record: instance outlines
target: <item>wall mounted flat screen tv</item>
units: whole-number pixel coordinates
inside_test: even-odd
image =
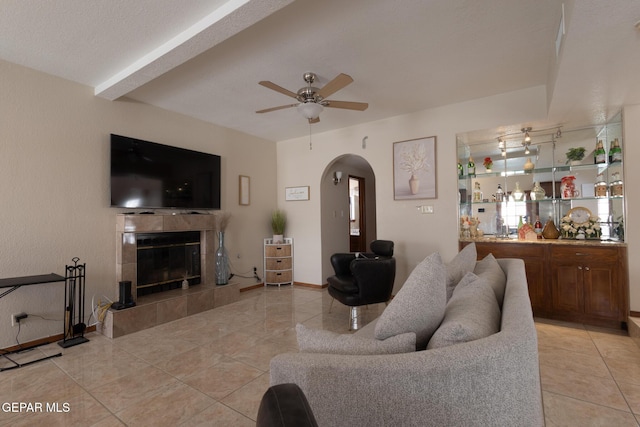
[[[110,181],[111,207],[134,208],[216,209],[220,209],[221,179],[221,160],[219,156],[118,135],[111,134],[110,148],[111,158]]]

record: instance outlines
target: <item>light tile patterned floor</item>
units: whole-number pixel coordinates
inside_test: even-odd
[[[640,349],[625,331],[605,329],[575,324],[536,319],[536,326],[538,333],[541,378],[546,422],[547,426],[637,426],[640,419]]]
[[[62,351],[63,356],[0,374],[0,403],[11,402],[42,403],[44,412],[14,413],[0,410],[0,425],[133,426],[254,426],[260,400],[269,383],[269,360],[278,353],[297,350],[294,327],[299,321],[311,327],[346,333],[348,326],[348,309],[336,302],[329,314],[330,298],[325,291],[285,287],[272,287],[242,293],[241,301],[113,340],[91,333],[90,342],[63,350],[54,343],[19,355],[21,362]],[[620,332],[547,321],[539,319],[537,323],[544,404],[548,426],[638,425],[634,413],[640,416],[640,351],[634,342]],[[381,304],[362,310],[361,318],[363,325],[378,316],[385,307]],[[46,403],[58,405],[59,412],[46,412]]]

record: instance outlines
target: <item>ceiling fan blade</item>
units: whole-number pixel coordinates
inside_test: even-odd
[[[308,121],[310,124],[317,123],[321,120],[320,119],[319,117],[315,117],[317,118],[308,119]]]
[[[322,104],[326,103],[325,107],[346,109],[362,111],[366,110],[368,107],[368,103],[356,102],[343,101],[339,101],[325,100]]]
[[[286,89],[269,81],[260,81],[259,84],[263,86],[293,98],[297,98],[297,94]]]
[[[324,98],[329,96],[343,88],[349,84],[353,82],[353,78],[348,75],[342,73],[329,82],[322,88],[318,91],[318,95]]]
[[[283,109],[294,107],[298,105],[297,103],[295,104],[286,105],[275,107],[270,108],[257,111],[255,112],[258,113],[265,113],[278,110]]]

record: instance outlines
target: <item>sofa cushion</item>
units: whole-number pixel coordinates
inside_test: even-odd
[[[376,339],[383,340],[401,334],[409,332],[416,332],[416,347],[419,351],[424,349],[433,333],[442,321],[446,304],[446,270],[439,253],[434,253],[423,260],[411,273],[402,287],[380,316],[376,325],[374,335]]]
[[[476,263],[475,269],[473,271],[477,276],[486,280],[493,289],[499,306],[501,309],[504,296],[506,284],[506,276],[504,272],[493,255],[489,254],[482,260]]]
[[[359,337],[352,334],[339,334],[334,332],[323,330],[316,330],[308,328],[302,324],[297,324],[296,328],[298,345],[301,352],[316,353],[324,353],[350,355],[366,355],[389,354],[403,353],[415,351],[416,345],[416,333],[407,333],[394,336],[385,340],[381,340]]]
[[[475,243],[471,243],[466,246],[446,265],[447,275],[446,291],[447,295],[447,301],[450,299],[455,287],[467,272],[473,272],[476,265],[477,253]]]
[[[439,348],[483,338],[498,332],[500,327],[501,313],[493,290],[486,280],[477,276],[473,273],[467,273],[455,289],[452,297],[446,307],[445,315],[441,325],[433,335],[426,349]]]

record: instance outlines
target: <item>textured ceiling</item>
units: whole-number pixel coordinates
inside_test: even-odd
[[[640,17],[640,2],[606,2],[599,0],[565,1],[566,33],[558,62],[555,57],[555,41],[562,10],[561,0],[446,0],[376,0],[234,0],[145,0],[75,1],[3,0],[0,16],[0,58],[93,87],[97,96],[116,100],[123,96],[271,140],[281,140],[309,134],[309,124],[292,108],[259,115],[256,110],[292,103],[292,99],[257,84],[266,79],[294,92],[305,85],[301,75],[310,70],[319,75],[318,88],[340,73],[350,74],[355,82],[329,97],[336,100],[369,102],[369,109],[363,112],[326,108],[312,128],[314,133],[544,84],[549,92],[549,123],[602,123],[624,104],[640,103],[640,36],[634,25]]]

